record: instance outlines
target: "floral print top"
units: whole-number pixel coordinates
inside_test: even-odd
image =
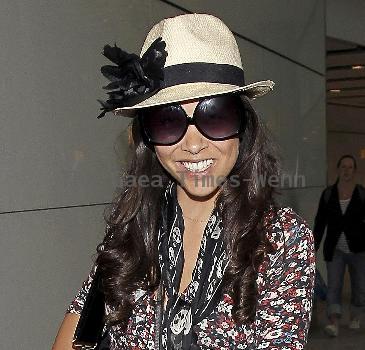
[[[315,270],[315,262],[314,243],[312,233],[305,221],[290,208],[280,208],[275,217],[272,211],[269,216],[271,222],[267,234],[275,249],[274,253],[268,255],[259,268],[256,282],[258,290],[258,300],[255,319],[252,324],[237,325],[233,320],[231,314],[233,302],[229,294],[224,294],[222,299],[209,316],[196,325],[194,330],[198,336],[198,344],[202,350],[209,349],[279,349],[283,350],[304,349],[311,317],[311,312]],[[137,305],[132,314],[126,331],[122,331],[118,326],[113,326],[110,331],[111,342],[110,346],[111,350],[129,349],[133,350],[146,349],[154,349],[155,319],[155,295],[139,290],[134,295]],[[96,267],[94,266],[91,272],[67,310],[67,312],[80,314],[82,310]],[[106,313],[110,312],[110,307],[106,304]]]

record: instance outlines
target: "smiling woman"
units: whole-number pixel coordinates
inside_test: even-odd
[[[199,131],[195,125],[189,125],[184,133],[178,139],[179,141],[169,146],[155,146],[156,155],[160,163],[175,180],[179,182],[181,187],[192,196],[205,197],[210,195],[210,200],[214,203],[214,197],[212,193],[216,194],[218,189],[217,183],[224,181],[230,173],[237,160],[239,152],[239,142],[238,137],[233,137],[234,133],[238,133],[240,122],[244,121],[240,113],[235,112],[232,108],[220,110],[212,104],[207,108],[210,108],[205,117],[207,126],[211,118],[212,124],[216,123],[216,128],[222,131],[222,136],[227,139],[223,141],[213,140],[208,131],[205,131],[206,137]],[[199,101],[182,103],[180,107],[189,116],[196,114],[197,106],[201,106],[206,100]],[[226,104],[221,103],[223,108],[227,103],[232,102],[232,95],[218,97],[221,100],[228,99]],[[230,123],[234,117],[233,130],[226,135],[225,130],[230,127]],[[228,110],[230,113],[231,118],[223,119]],[[167,134],[170,141],[173,136],[171,132]],[[196,212],[190,216],[199,216],[199,213]],[[221,119],[220,125],[214,120]],[[158,123],[159,130],[164,129]],[[151,128],[151,125],[146,125],[145,128]],[[203,129],[204,123],[198,128]],[[152,119],[154,115],[148,116]],[[163,140],[163,135],[161,135],[161,140]],[[243,103],[241,109],[243,112]],[[218,114],[214,116],[213,112]]]
[[[125,183],[106,216],[106,235],[99,247],[95,265],[68,309],[53,349],[72,349],[73,330],[78,326],[74,341],[75,349],[87,342],[80,338],[80,331],[91,319],[105,325],[103,349],[289,349],[304,349],[309,325],[314,278],[314,250],[312,234],[305,222],[291,208],[278,208],[274,200],[275,188],[260,179],[278,175],[279,164],[263,124],[251,106],[251,99],[264,95],[273,88],[273,81],[263,81],[246,84],[239,51],[232,33],[218,18],[203,14],[189,14],[166,19],[154,26],[147,36],[140,56],[129,54],[116,47],[105,46],[104,54],[118,66],[104,66],[102,72],[111,82],[106,88],[110,91],[108,100],[102,103],[101,117],[110,111],[123,116],[132,111],[134,115],[130,128],[130,147],[132,158],[123,178],[146,179],[146,186],[135,180],[133,187]],[[105,315],[91,318],[90,306],[97,299],[94,293],[102,297],[102,310],[105,302]],[[158,179],[158,186],[152,186],[150,179]]]

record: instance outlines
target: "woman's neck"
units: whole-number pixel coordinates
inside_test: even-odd
[[[355,181],[353,179],[348,181],[342,180],[340,179],[337,185],[339,189],[348,190],[353,189],[356,185]]]
[[[339,194],[339,198],[342,199],[347,199],[352,197],[352,194],[356,184],[353,180],[347,181],[343,181],[339,180],[339,181],[337,184]]]
[[[219,191],[215,191],[211,194],[205,197],[196,196],[195,197],[188,193],[183,187],[177,186],[177,198],[180,206],[185,217],[191,219],[195,220],[202,221],[208,220],[215,206],[215,201],[218,195]]]

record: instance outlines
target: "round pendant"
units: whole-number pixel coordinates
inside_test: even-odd
[[[181,309],[175,316],[170,327],[172,333],[176,335],[180,334],[184,330],[184,334],[188,334],[190,330],[192,322],[191,309]]]

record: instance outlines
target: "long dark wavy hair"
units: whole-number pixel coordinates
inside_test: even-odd
[[[161,166],[152,147],[146,143],[141,132],[138,118],[134,118],[131,126],[130,159],[129,165],[123,174],[122,179],[138,178],[143,175],[150,179],[157,175],[164,186],[137,186],[125,185],[105,213],[106,233],[103,243],[99,245],[97,262],[103,277],[103,289],[108,303],[112,306],[114,311],[108,317],[107,321],[111,324],[120,324],[122,328],[126,326],[134,306],[131,295],[137,289],[141,288],[151,292],[156,291],[160,282],[160,272],[157,248],[157,236],[164,189],[171,177]],[[233,298],[234,306],[232,312],[235,322],[243,324],[254,320],[258,295],[256,284],[257,271],[266,254],[274,251],[267,237],[264,218],[271,207],[277,209],[274,198],[274,189],[266,180],[273,176],[279,176],[279,163],[275,150],[264,125],[252,107],[250,101],[246,96],[241,96],[246,110],[247,125],[240,139],[239,153],[238,158],[230,174],[239,179],[239,185],[232,186],[228,180],[223,184],[215,202],[222,210],[221,214],[225,233],[224,237],[228,254],[231,258],[224,277],[224,290]]]

